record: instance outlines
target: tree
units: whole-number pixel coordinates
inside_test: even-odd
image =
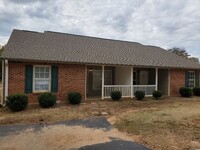
[[[0,57],[1,55],[4,50],[5,45],[3,46],[0,45]]]
[[[186,48],[182,48],[174,47],[170,49],[167,50],[180,56],[182,56],[188,58],[190,56],[185,49]]]
[[[196,63],[199,63],[199,58],[195,57],[188,57],[190,56],[186,50],[187,49],[183,48],[174,47],[170,49],[167,50],[169,51],[183,57],[187,58],[192,61]]]
[[[199,63],[199,58],[195,57],[191,57],[187,58],[194,62]]]

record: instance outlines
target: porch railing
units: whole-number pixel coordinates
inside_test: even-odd
[[[106,98],[110,98],[112,90],[113,91],[121,91],[122,93],[122,97],[131,97],[131,85],[104,85],[104,97]],[[144,91],[146,96],[152,96],[152,93],[155,89],[156,91],[156,85],[133,85],[133,95],[134,97],[134,93],[139,90],[140,90]]]
[[[110,98],[112,90],[113,91],[121,91],[122,93],[122,97],[130,97],[131,93],[131,85],[104,85],[104,97],[106,98]]]
[[[143,90],[144,91],[146,96],[152,96],[152,93],[155,89],[156,91],[156,85],[133,85],[133,95],[136,91],[141,90]]]

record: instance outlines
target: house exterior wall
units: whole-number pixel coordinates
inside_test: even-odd
[[[85,98],[85,71],[85,65],[67,64],[55,64],[58,65],[58,92],[55,93],[58,101],[66,101],[67,99],[67,93],[71,91],[77,91],[81,93],[83,101]],[[52,65],[54,64],[40,63],[30,63],[14,62],[10,62],[8,63],[9,67],[9,71],[8,88],[8,94],[20,93],[24,93],[25,91],[25,66],[28,65]],[[37,99],[40,94],[38,93],[29,93],[28,95],[29,99],[29,103],[37,103]]]
[[[185,71],[187,70],[179,70],[175,69],[171,69],[169,70],[170,76],[170,96],[178,96],[179,94],[179,89],[180,87],[184,87],[185,85]]]

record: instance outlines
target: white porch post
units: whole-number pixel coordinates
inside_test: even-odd
[[[102,99],[104,99],[104,66],[102,66]]]
[[[5,99],[8,95],[8,60],[5,60]]]
[[[133,67],[131,67],[131,98],[133,98]]]
[[[156,74],[155,78],[156,86],[156,90],[158,90],[158,68],[156,68]]]

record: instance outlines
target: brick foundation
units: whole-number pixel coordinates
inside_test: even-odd
[[[58,64],[58,92],[56,92],[58,102],[59,101],[66,101],[67,97],[67,93],[71,91],[77,91],[81,93],[82,94],[82,98],[84,101],[85,97],[85,65],[65,64]],[[27,63],[13,62],[9,62],[9,71],[8,90],[8,94],[20,93],[24,93],[25,89],[25,65],[31,64],[32,65],[51,65],[53,64],[41,63]],[[37,93],[32,93],[28,94],[29,99],[29,103],[37,103],[37,98],[39,94]]]

